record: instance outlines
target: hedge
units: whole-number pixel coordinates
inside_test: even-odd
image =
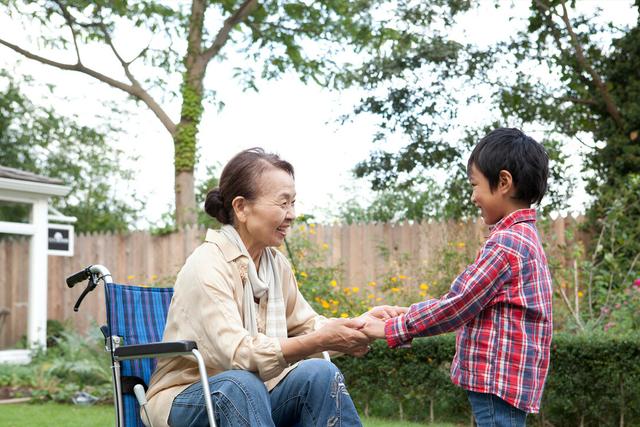
[[[529,417],[528,424],[534,426],[640,426],[640,335],[612,336],[601,334],[588,334],[574,335],[557,333],[552,342],[550,371],[545,388],[540,414]],[[335,362],[343,372],[350,392],[359,410],[369,415],[425,421],[467,421],[472,416],[465,392],[451,383],[449,375],[450,363],[455,352],[455,336],[450,334],[414,340],[412,348],[391,350],[381,340],[373,344],[371,352],[362,359],[346,357],[336,358]]]

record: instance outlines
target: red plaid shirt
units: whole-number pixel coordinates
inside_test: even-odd
[[[471,391],[495,394],[512,405],[527,412],[538,412],[549,364],[550,346],[552,335],[552,286],[546,258],[535,224],[536,214],[534,209],[523,209],[508,215],[492,228],[490,235],[473,264],[469,265],[453,282],[448,293],[439,299],[432,299],[412,305],[407,313],[387,321],[385,327],[387,341],[390,348],[410,343],[413,338],[434,335],[457,330],[456,353],[451,366],[452,383]]]

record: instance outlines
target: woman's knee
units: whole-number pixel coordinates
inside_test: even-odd
[[[242,370],[230,370],[221,373],[209,378],[209,382],[212,393],[218,391],[239,392],[244,393],[269,395],[266,387],[260,378],[256,375],[248,371]]]
[[[321,384],[331,389],[344,388],[344,379],[341,372],[337,366],[331,362],[323,359],[311,359],[309,360],[305,360],[298,369],[313,383],[317,385]]]

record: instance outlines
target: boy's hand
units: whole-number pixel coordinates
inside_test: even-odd
[[[359,330],[371,339],[385,339],[385,320],[380,319],[372,316],[366,316],[366,325]]]
[[[377,319],[386,320],[391,318],[396,317],[408,311],[407,307],[392,306],[386,305],[374,307],[374,308],[358,317],[366,321],[368,317],[372,317]]]

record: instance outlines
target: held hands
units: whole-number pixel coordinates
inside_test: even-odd
[[[358,318],[365,320],[365,326],[360,330],[372,340],[385,338],[385,324],[387,319],[396,317],[408,311],[407,307],[390,306],[386,305],[375,307]]]
[[[369,350],[369,345],[374,339],[385,339],[385,322],[386,320],[407,312],[408,308],[404,307],[392,306],[385,305],[376,307],[356,318],[350,319],[336,318],[328,320],[320,330],[316,331],[321,335],[320,339],[323,347],[329,350],[349,354],[358,357],[364,356]]]

